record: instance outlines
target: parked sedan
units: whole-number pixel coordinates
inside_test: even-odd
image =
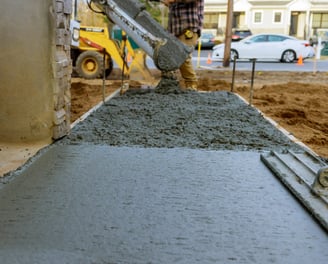
[[[202,49],[212,49],[215,45],[215,36],[211,33],[203,33],[199,39],[200,44]],[[196,47],[197,49],[198,47],[198,43]]]
[[[239,41],[251,35],[252,35],[252,34],[251,30],[245,29],[235,29],[234,31],[233,29],[232,36],[231,40],[234,41]]]
[[[279,34],[258,34],[247,37],[239,42],[232,42],[231,47],[230,58],[232,59],[236,56],[237,59],[247,59],[270,60],[275,60],[289,63],[293,62],[302,56],[303,59],[314,57],[315,53],[313,47],[311,47],[309,42],[304,40],[300,40],[290,36]],[[212,58],[213,61],[218,60],[222,60],[224,57],[224,44],[220,44],[213,47]]]

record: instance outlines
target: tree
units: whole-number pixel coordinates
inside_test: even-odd
[[[104,26],[104,24],[108,24],[108,20],[107,17],[102,14],[97,13],[91,10],[90,9],[87,4],[85,0],[81,1],[78,1],[78,5],[77,18],[81,23],[81,25],[94,26]]]
[[[163,4],[162,4],[158,2],[154,2],[147,0],[140,0],[145,6],[147,11],[155,20],[163,25],[163,17],[166,17],[164,16],[163,15]]]
[[[103,15],[95,12],[91,10],[90,9],[87,4],[86,0],[78,0],[78,5],[77,18],[81,23],[81,25],[94,26],[102,26],[111,24],[106,16]],[[149,12],[152,17],[164,27],[166,27],[167,23],[167,8],[162,4],[158,2],[154,2],[147,0],[140,0],[140,3],[141,2],[145,5],[147,12]]]

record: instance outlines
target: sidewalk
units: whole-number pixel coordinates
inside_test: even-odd
[[[328,242],[327,235],[320,227],[260,161],[258,152],[215,151],[180,149],[114,147],[83,145],[54,146],[17,175],[16,179],[0,190],[0,255],[2,264],[29,263],[177,263],[310,263],[315,259],[318,264],[326,264]]]
[[[262,263],[310,263],[315,259],[318,264],[327,262],[328,235],[322,228],[260,161],[260,154],[272,150],[281,151],[286,148],[298,151],[303,149],[269,122],[256,110],[232,94],[226,92],[206,93],[161,94],[143,91],[133,91],[122,96],[116,97],[74,127],[71,134],[40,152],[25,165],[12,174],[0,190],[0,248],[1,264],[42,263],[181,263]]]

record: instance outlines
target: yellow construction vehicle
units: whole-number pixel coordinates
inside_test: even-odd
[[[126,35],[122,31],[122,39],[118,40],[111,38],[107,27],[96,27],[82,26],[81,24],[80,29],[79,46],[71,50],[73,66],[80,77],[91,79],[103,77],[104,73],[107,77],[110,74],[113,68],[113,60],[120,69],[121,69],[124,75],[129,77],[129,79],[152,82],[153,78],[145,62],[146,58],[146,54],[141,50],[132,46],[131,42]]]

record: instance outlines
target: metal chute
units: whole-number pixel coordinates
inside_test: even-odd
[[[179,68],[186,60],[193,48],[185,45],[163,28],[158,22],[153,19],[145,9],[144,6],[137,1],[131,0],[89,0],[98,8],[112,21],[116,24],[130,36],[139,46],[142,49],[154,60],[156,67],[162,71],[173,71]]]

